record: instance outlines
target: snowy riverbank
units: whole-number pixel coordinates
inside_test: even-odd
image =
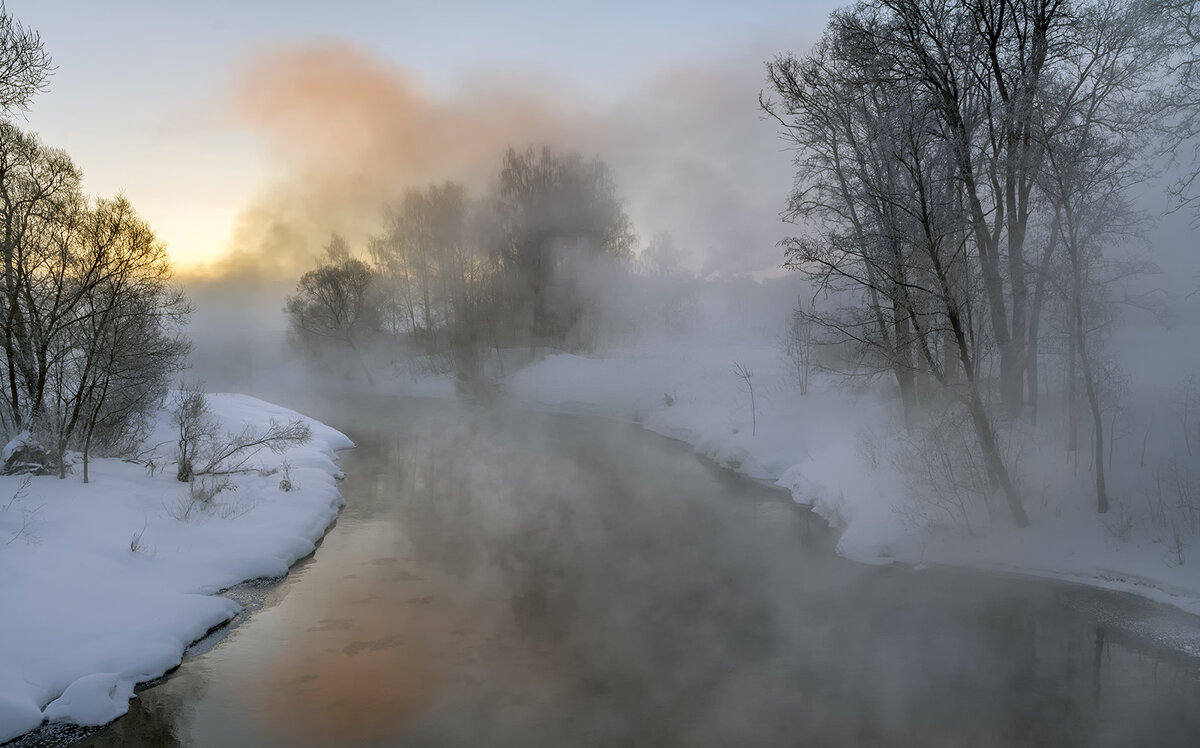
[[[1068,581],[1133,593],[1200,615],[1200,578],[1190,545],[1180,564],[1174,548],[1154,539],[1140,526],[1136,512],[1150,486],[1134,472],[1113,478],[1121,491],[1116,509],[1103,517],[1091,510],[1086,462],[1072,481],[1032,481],[1026,496],[1032,525],[1018,530],[999,512],[994,519],[975,517],[969,529],[938,521],[943,509],[914,494],[910,479],[897,466],[894,435],[900,431],[894,404],[872,386],[856,392],[822,379],[814,381],[807,395],[801,395],[788,361],[770,344],[753,343],[706,347],[670,343],[607,351],[595,358],[556,353],[515,373],[508,379],[508,392],[532,406],[632,419],[653,431],[685,441],[708,458],[756,478],[775,481],[840,529],[839,554],[864,563],[946,564],[985,568]],[[735,361],[753,371],[755,416],[746,382],[732,371]],[[1061,447],[1026,457],[1026,464],[1037,475],[1038,460],[1062,459]]]
[[[125,713],[135,684],[152,679],[179,665],[185,647],[238,612],[238,604],[215,593],[250,578],[283,576],[295,561],[311,553],[343,503],[336,485],[335,451],[354,446],[344,434],[308,418],[312,439],[279,455],[263,449],[250,463],[256,470],[232,476],[232,489],[217,494],[210,506],[189,508],[189,489],[174,476],[175,432],[164,411],[145,445],[154,447],[139,464],[115,459],[94,460],[86,486],[77,473],[64,479],[0,477],[0,743],[35,728],[45,720],[101,725]],[[208,395],[210,409],[224,431],[233,433],[299,417],[295,412],[243,395]]]

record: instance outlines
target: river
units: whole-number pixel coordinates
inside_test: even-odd
[[[180,669],[138,695],[126,717],[76,743],[84,746],[394,745],[417,746],[1091,746],[1200,744],[1200,659],[1178,651],[1200,640],[1195,619],[1140,600],[1068,586],[972,572],[866,567],[838,559],[824,524],[779,492],[708,464],[680,444],[618,422],[460,404],[372,397],[340,399],[313,413],[350,434],[359,447],[343,456],[346,507],[313,556],[299,563],[282,583],[235,590],[251,613],[191,651]]]

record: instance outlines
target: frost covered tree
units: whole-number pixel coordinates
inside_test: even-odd
[[[1137,7],[1102,3],[1082,8],[1075,17],[1081,44],[1064,54],[1064,70],[1058,82],[1058,95],[1050,99],[1038,134],[1045,144],[1045,161],[1038,187],[1052,214],[1044,267],[1037,276],[1039,296],[1044,285],[1056,283],[1067,306],[1069,371],[1078,370],[1092,418],[1093,450],[1097,511],[1107,512],[1109,504],[1105,480],[1104,425],[1095,343],[1105,320],[1104,284],[1138,269],[1106,255],[1105,250],[1122,243],[1133,243],[1147,220],[1133,207],[1130,189],[1146,180],[1149,172],[1144,155],[1150,150],[1154,119],[1160,115],[1163,93],[1158,90],[1170,44],[1163,17]],[[1062,274],[1051,276],[1049,262],[1055,246],[1066,256]],[[1036,369],[1031,369],[1030,388],[1034,386]]]
[[[986,406],[981,374],[980,336],[974,303],[979,286],[978,272],[969,261],[967,228],[962,215],[952,144],[937,136],[940,123],[937,108],[903,77],[893,79],[887,72],[890,57],[875,45],[887,26],[877,15],[837,15],[824,39],[807,58],[781,57],[767,67],[773,88],[782,98],[780,104],[763,103],[779,116],[799,152],[797,186],[789,205],[791,218],[821,217],[830,228],[821,235],[790,239],[787,243],[788,266],[805,270],[822,288],[849,293],[860,302],[832,314],[814,314],[812,321],[840,339],[857,344],[866,357],[895,375],[908,420],[916,404],[918,374],[954,384],[951,390],[967,408],[994,488],[1003,490],[1015,523],[1028,523],[1021,497],[998,448],[994,423]]]
[[[1091,223],[1091,235],[1117,233],[1121,214],[1112,210],[1128,189],[1161,93],[1157,88],[1166,58],[1161,8],[1135,0],[1108,0],[1071,4],[1055,0],[875,0],[835,13],[824,37],[806,57],[782,56],[767,65],[773,100],[764,95],[762,105],[779,120],[797,152],[797,181],[788,206],[791,220],[817,220],[823,229],[786,241],[788,264],[856,302],[812,319],[836,340],[855,344],[865,364],[894,374],[909,420],[927,381],[938,381],[967,407],[992,487],[1002,489],[1016,523],[1026,522],[1020,494],[999,451],[996,417],[988,406],[994,389],[1007,419],[1037,402],[1037,361],[1042,309],[1051,293],[1076,308],[1104,243],[1072,235],[1068,223],[1096,211],[1112,220],[1104,227]],[[1085,343],[1078,313],[1072,338],[1083,352]],[[1074,271],[1055,260],[1064,247]],[[999,363],[995,381],[989,374],[993,358]]]
[[[1200,218],[1200,197],[1195,189],[1200,185],[1200,143],[1196,142],[1200,134],[1200,5],[1194,0],[1161,0],[1155,5],[1163,12],[1167,25],[1163,35],[1164,40],[1172,43],[1170,60],[1173,80],[1176,86],[1167,101],[1170,116],[1163,119],[1168,143],[1166,150],[1181,161],[1187,161],[1186,157],[1178,158],[1178,152],[1190,153],[1191,158],[1178,182],[1172,187],[1172,192],[1181,205],[1197,211],[1196,215]]]

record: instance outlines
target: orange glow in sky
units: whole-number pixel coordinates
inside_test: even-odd
[[[280,50],[344,48],[357,50],[374,65],[409,76],[432,107],[434,136],[408,134],[412,142],[459,143],[476,157],[480,148],[499,149],[494,137],[472,147],[470,117],[489,113],[489,96],[529,95],[557,109],[552,127],[501,122],[507,139],[551,142],[567,120],[573,138],[567,146],[611,162],[639,232],[645,236],[721,216],[726,237],[715,226],[693,225],[695,239],[680,242],[701,252],[750,241],[764,248],[760,264],[777,265],[778,213],[790,181],[789,156],[780,155],[770,126],[757,122],[756,95],[763,82],[762,61],[776,53],[806,45],[838,2],[797,3],[780,0],[692,4],[686,13],[668,0],[495,3],[471,0],[455,4],[216,0],[201,5],[122,0],[113,2],[8,0],[7,12],[40,34],[57,67],[48,90],[36,98],[22,125],[71,155],[83,172],[86,193],[108,197],[122,192],[167,245],[179,272],[216,264],[256,235],[245,228],[274,191],[302,187],[294,153],[280,153],[276,120],[247,118],[246,102],[236,102],[239,82],[262,56]],[[448,174],[440,177],[426,159],[393,160],[394,167],[419,164],[422,179],[462,178],[462,165],[447,151]],[[696,69],[704,73],[681,91],[671,71]],[[362,162],[362,143],[344,143],[351,164]],[[265,102],[273,92],[270,77],[256,81]],[[736,68],[736,88],[717,73]],[[751,142],[760,152],[750,159],[742,151]],[[712,82],[715,97],[696,89]],[[756,159],[772,173],[754,173]],[[737,214],[754,207],[740,227]],[[353,180],[353,169],[335,176]]]

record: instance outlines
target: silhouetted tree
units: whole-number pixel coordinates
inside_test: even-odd
[[[346,346],[356,356],[369,382],[374,380],[362,356],[359,341],[369,333],[379,329],[381,313],[378,299],[372,296],[375,274],[368,264],[350,256],[345,240],[335,233],[326,248],[327,263],[303,275],[298,284],[296,294],[287,298],[285,310],[288,314],[292,333],[301,342],[307,345],[333,344]]]
[[[45,88],[47,78],[53,70],[50,58],[46,52],[39,34],[35,31],[26,28],[9,14],[0,2],[0,111],[7,113],[26,109],[33,96]]]
[[[49,346],[70,318],[70,303],[51,294],[49,310],[34,302],[40,298],[35,289],[44,279],[62,286],[67,262],[54,262],[58,273],[43,273],[47,259],[71,254],[71,234],[78,225],[83,211],[78,169],[64,152],[43,146],[36,136],[25,133],[8,122],[0,122],[0,258],[3,262],[0,307],[0,340],[4,354],[5,395],[0,415],[9,437],[29,426],[40,415],[49,363]]]
[[[61,476],[65,474],[64,452],[74,443],[83,454],[83,480],[87,483],[89,459],[94,449],[109,454],[139,440],[147,418],[166,394],[167,384],[181,367],[190,345],[181,332],[190,307],[184,295],[169,284],[171,274],[166,249],[146,223],[137,217],[126,199],[100,200],[85,212],[84,226],[74,234],[73,252],[63,257],[69,265],[59,270],[47,262],[45,277],[62,278],[61,287],[50,284],[38,293],[48,299],[39,306],[54,309],[48,298],[69,300],[70,323],[53,340],[51,366],[53,427]],[[32,313],[31,321],[51,316]]]
[[[584,312],[578,282],[581,274],[589,272],[593,263],[630,260],[636,241],[609,168],[601,161],[584,161],[578,153],[557,154],[546,147],[537,152],[531,148],[521,151],[509,149],[504,156],[498,195],[499,240],[495,250],[504,281],[503,295],[509,326],[515,337],[527,339],[531,343],[565,344]]]
[[[371,241],[371,256],[386,288],[384,295],[392,308],[383,310],[396,332],[406,328],[422,341],[429,352],[437,352],[447,341],[455,348],[472,346],[483,320],[482,310],[491,274],[488,260],[475,227],[476,209],[461,185],[449,182],[424,189],[408,191],[400,205],[389,210],[383,234]]]
[[[6,442],[17,436],[44,456],[40,469],[55,468],[65,476],[68,449],[82,449],[86,482],[88,456],[97,448],[102,452],[115,451],[142,432],[149,411],[156,406],[189,347],[179,331],[189,308],[183,296],[169,285],[170,271],[165,248],[124,198],[89,202],[81,192],[79,171],[64,151],[44,146],[37,137],[0,120],[0,372],[4,394],[0,399],[0,431]],[[0,3],[0,112],[25,109],[33,95],[42,89],[52,68],[39,36],[13,19]]]

